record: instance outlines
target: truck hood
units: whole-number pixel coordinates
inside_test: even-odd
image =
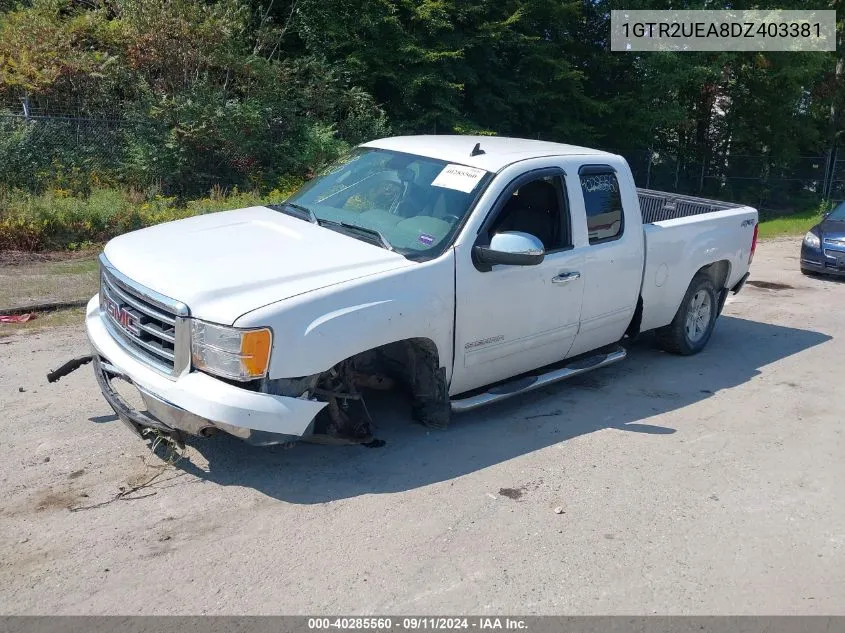
[[[264,207],[253,207],[240,210],[209,214],[163,224],[122,235],[110,241],[105,248],[105,255],[116,269],[132,280],[173,299],[186,303],[194,317],[224,324],[232,324],[241,315],[274,302],[326,287],[413,264],[399,254]]]

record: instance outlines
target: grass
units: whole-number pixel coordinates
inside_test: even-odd
[[[791,236],[797,236],[802,235],[822,220],[824,214],[830,210],[831,206],[829,202],[823,202],[786,216],[760,220],[758,237],[762,239]]]
[[[97,293],[99,280],[96,254],[85,257],[78,257],[62,261],[38,261],[0,266],[0,310],[39,303],[72,301],[86,299]]]
[[[762,239],[787,236],[797,236],[802,235],[808,231],[814,225],[821,221],[822,215],[817,208],[791,215],[769,220],[761,221],[759,225],[759,237]]]

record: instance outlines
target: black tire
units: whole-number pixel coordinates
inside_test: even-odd
[[[657,344],[662,350],[681,355],[693,355],[701,351],[706,345],[713,331],[718,314],[718,294],[711,278],[705,274],[697,274],[693,279],[672,322],[657,331]],[[709,306],[709,316],[705,317],[705,306]]]

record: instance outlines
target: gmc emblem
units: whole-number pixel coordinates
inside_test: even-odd
[[[124,308],[115,303],[110,297],[105,296],[105,308],[107,313],[112,319],[115,322],[125,330],[136,337],[140,335],[139,319],[134,315]]]

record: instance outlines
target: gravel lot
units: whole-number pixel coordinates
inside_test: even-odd
[[[50,386],[45,372],[87,349],[82,328],[61,328],[0,338],[0,491],[0,613],[81,614],[471,613],[618,614],[845,614],[845,438],[842,433],[845,283],[804,277],[797,271],[797,240],[763,242],[752,267],[752,279],[769,287],[750,286],[730,302],[706,351],[695,357],[679,359],[638,343],[626,362],[492,408],[460,416],[449,430],[435,433],[410,423],[404,406],[390,398],[375,402],[383,448],[300,446],[262,450],[222,437],[194,441],[178,464],[168,467],[112,416],[87,367]],[[122,500],[114,496],[159,474],[157,480]]]

